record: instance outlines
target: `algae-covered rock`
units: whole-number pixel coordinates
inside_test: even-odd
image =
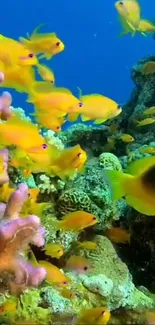
[[[107,304],[109,308],[113,310],[122,306],[127,306],[128,308],[132,308],[153,307],[154,303],[152,299],[136,289],[134,283],[133,285],[132,277],[125,263],[123,263],[117,254],[113,246],[109,240],[105,237],[101,236],[97,236],[93,239],[97,244],[97,249],[90,251],[85,250],[81,252],[85,257],[89,258],[92,266],[91,270],[89,274],[81,275],[80,278],[83,284],[87,289],[100,295],[107,298]]]

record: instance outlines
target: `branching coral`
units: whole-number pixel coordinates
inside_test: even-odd
[[[39,247],[44,245],[44,229],[40,225],[40,219],[36,216],[32,215],[23,220],[19,216],[22,206],[28,194],[28,187],[24,184],[20,184],[16,190],[12,194],[7,204],[0,205],[0,211],[2,220],[0,224],[0,271],[8,272],[8,274],[13,275],[14,279],[11,277],[8,282],[9,285],[12,292],[16,293],[19,290],[21,290],[28,286],[38,286],[42,281],[46,275],[44,268],[38,268],[34,267],[28,263],[22,258],[21,254],[26,248],[29,243],[33,243],[35,245]]]

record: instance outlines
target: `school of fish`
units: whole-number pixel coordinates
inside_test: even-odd
[[[24,119],[16,112],[11,109],[12,97],[8,92],[4,92],[0,98],[0,148],[10,148],[9,166],[19,169],[23,172],[24,176],[28,177],[32,174],[45,173],[51,177],[56,176],[63,180],[70,178],[76,173],[84,172],[84,166],[87,160],[87,154],[79,144],[61,150],[50,144],[41,132],[46,129],[56,132],[61,132],[63,126],[67,121],[74,122],[79,119],[83,122],[92,121],[95,125],[99,125],[109,120],[117,118],[122,112],[122,107],[117,101],[98,93],[84,93],[79,87],[79,94],[77,98],[70,89],[56,86],[56,76],[54,70],[40,60],[50,60],[65,50],[65,45],[55,32],[39,33],[44,23],[35,28],[31,35],[27,34],[27,38],[20,36],[18,41],[0,34],[0,86],[13,89],[20,93],[25,93],[27,97],[26,102],[33,105],[34,111],[30,115],[32,119]],[[139,212],[146,215],[155,215],[155,204],[154,200],[155,190],[154,176],[155,172],[155,157],[145,157],[130,164],[125,172],[107,170],[103,174],[111,189],[111,196],[114,201],[125,197],[126,203]],[[140,3],[136,0],[125,0],[123,1],[116,1],[115,5],[123,30],[121,35],[131,34],[133,37],[137,32],[145,36],[155,32],[155,24],[149,20],[142,18]],[[76,299],[76,294],[70,287],[72,280],[66,276],[64,272],[54,264],[46,260],[37,260],[33,250],[29,249],[27,256],[31,265],[44,267],[47,273],[45,281],[49,284],[56,286],[62,296],[67,299]],[[83,211],[76,211],[67,214],[60,220],[53,220],[53,224],[56,230],[62,232],[69,231],[80,233],[85,229],[98,223],[98,218],[93,214]],[[109,322],[111,315],[110,311],[105,306],[84,310],[79,316],[76,324],[91,324],[105,325]],[[38,203],[39,189],[29,189],[29,195],[21,210],[20,217],[25,218],[29,215],[37,214],[41,220],[45,210],[51,206],[48,202]],[[67,258],[64,269],[77,273],[89,273],[92,267],[88,258],[76,255],[72,255]],[[103,233],[114,243],[130,245],[130,231],[121,228],[113,227]],[[112,134],[107,140],[107,144],[103,147],[105,151],[113,150],[117,141],[123,142],[127,145],[135,141],[134,137],[130,134],[123,134],[119,133],[115,136],[115,123],[110,127]],[[65,248],[59,243],[51,242],[42,247],[42,252],[49,258],[60,260],[65,256]],[[136,127],[144,127],[155,122],[155,106],[146,108],[141,119],[135,121]],[[0,308],[0,314],[16,312],[17,304],[17,299],[8,300]],[[6,203],[14,190],[7,181],[0,189],[0,200]],[[80,249],[95,250],[97,246],[96,242],[86,240],[75,243]],[[155,72],[155,61],[149,61],[142,67],[142,72],[147,75]],[[155,154],[155,148],[146,146],[140,149],[141,153]],[[0,177],[4,171],[3,167],[4,161],[0,158]],[[148,313],[148,319],[155,316]]]

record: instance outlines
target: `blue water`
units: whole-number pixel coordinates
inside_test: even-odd
[[[35,0],[19,1],[6,0],[1,2],[1,19],[0,24],[1,28],[0,32],[5,35],[16,39],[20,36],[25,36],[28,31],[30,33],[39,23],[47,23],[43,30],[47,32],[52,31],[56,32],[66,45],[65,51],[54,57],[51,61],[47,61],[56,74],[56,82],[57,86],[67,87],[77,94],[77,86],[81,87],[84,93],[89,93],[96,92],[101,93],[114,99],[121,104],[125,102],[129,98],[133,85],[130,76],[131,69],[138,59],[144,56],[155,54],[155,42],[150,35],[146,38],[140,35],[136,35],[133,39],[130,35],[123,37],[116,37],[122,29],[117,18],[117,13],[114,6],[115,1],[109,0],[51,0],[37,1]],[[143,17],[151,19],[155,19],[155,4],[154,0],[142,0],[141,5],[143,9]],[[13,105],[23,107],[27,112],[33,109],[25,102],[26,96],[12,91],[14,100]]]

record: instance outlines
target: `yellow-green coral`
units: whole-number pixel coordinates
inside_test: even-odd
[[[101,166],[105,169],[110,170],[114,170],[121,171],[122,169],[121,163],[120,162],[116,155],[113,154],[108,152],[106,152],[102,153],[99,157],[99,162],[100,166]]]

